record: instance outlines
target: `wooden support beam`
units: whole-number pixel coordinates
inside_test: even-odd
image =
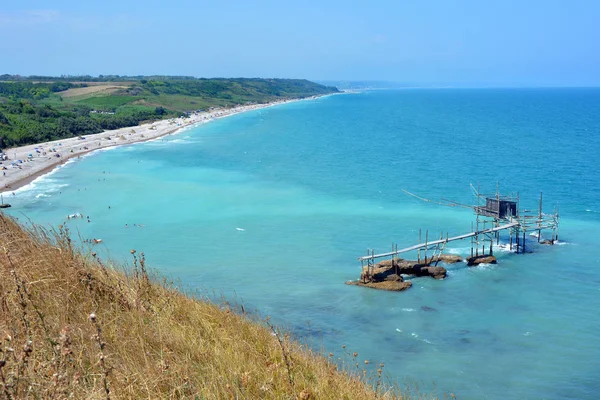
[[[454,241],[461,240],[479,235],[490,233],[494,232],[513,228],[518,226],[518,222],[511,222],[511,223],[488,229],[484,231],[472,232],[465,234],[440,240],[429,242],[428,241],[409,247],[394,251],[393,253],[398,254],[419,249],[424,248],[442,243],[445,241],[449,242]],[[389,257],[392,253],[373,254],[375,253],[369,251],[370,255],[363,257],[358,258],[359,261],[363,260],[380,258],[385,257]]]

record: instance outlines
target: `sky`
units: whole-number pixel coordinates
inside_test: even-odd
[[[39,75],[184,75],[200,77],[255,77],[304,78],[314,80],[376,80],[428,86],[600,86],[600,0],[520,0],[368,0],[275,1],[199,0],[110,0],[96,1],[66,0],[40,1],[22,0],[0,2],[0,74]]]

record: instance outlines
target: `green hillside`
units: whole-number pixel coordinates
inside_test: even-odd
[[[278,100],[301,98],[338,92],[337,88],[320,85],[306,80],[294,79],[226,78],[200,79],[188,77],[117,77],[113,76],[56,78],[48,77],[27,77],[0,75],[0,148],[22,145],[100,132],[104,130],[137,125],[142,122],[178,116],[191,111],[206,110],[211,107],[233,107],[239,105],[270,102]]]

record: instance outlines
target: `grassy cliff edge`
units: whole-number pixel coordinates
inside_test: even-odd
[[[35,226],[26,228],[0,212],[0,398],[183,398],[212,399],[242,398],[313,399],[368,399],[397,397],[381,389],[383,364],[369,379],[340,372],[333,361],[337,354],[328,359],[302,346],[274,327],[253,321],[232,309],[184,295],[167,283],[149,277],[143,255],[132,250],[133,266],[126,269],[107,266],[91,252],[75,248],[65,230],[52,231]],[[349,364],[362,363],[355,355],[349,354]]]

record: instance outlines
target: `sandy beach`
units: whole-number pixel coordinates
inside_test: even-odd
[[[213,109],[207,112],[196,112],[187,117],[162,120],[136,126],[104,131],[100,133],[77,137],[69,138],[19,147],[5,149],[4,154],[10,159],[2,160],[0,180],[0,193],[10,192],[29,183],[38,177],[47,173],[70,159],[99,149],[151,140],[167,135],[175,133],[185,127],[208,122],[212,120],[238,114],[242,112],[264,108],[276,105],[299,100],[295,99],[261,104],[256,104],[225,109]]]

